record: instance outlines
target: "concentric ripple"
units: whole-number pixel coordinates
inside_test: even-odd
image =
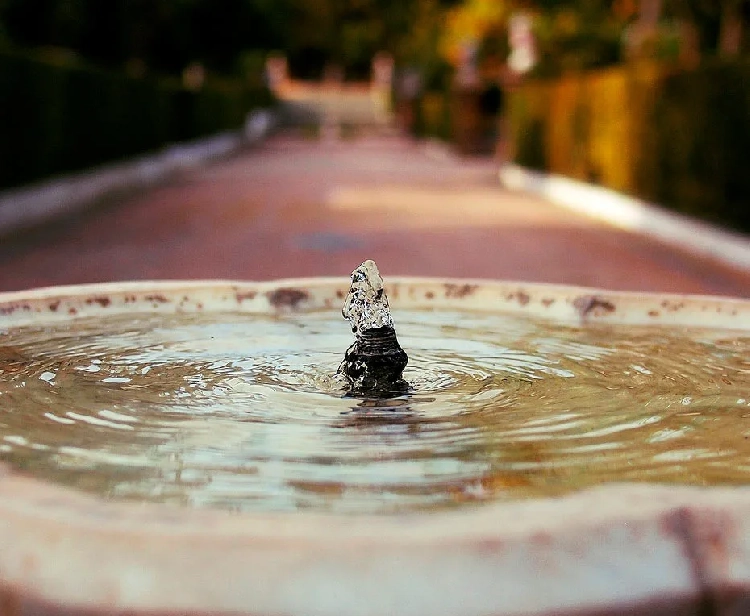
[[[410,395],[388,401],[346,398],[334,373],[352,337],[336,312],[271,317],[230,314],[118,317],[0,331],[0,460],[36,476],[111,497],[238,510],[286,511],[307,509],[348,512],[381,513],[558,494],[605,482],[640,481],[705,485],[750,483],[750,338],[740,333],[662,328],[560,327],[518,316],[439,312],[396,311],[394,315],[400,339],[411,360],[404,375],[413,387]]]

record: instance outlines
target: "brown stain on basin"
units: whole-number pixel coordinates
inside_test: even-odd
[[[746,613],[745,610],[739,611],[726,610],[726,588],[721,588],[709,571],[726,571],[730,563],[727,541],[736,530],[730,516],[698,509],[689,505],[677,507],[665,517],[661,525],[662,532],[666,535],[672,535],[682,547],[683,556],[689,564],[700,590],[696,600],[697,613],[701,615]]]
[[[235,295],[236,302],[240,304],[246,300],[252,300],[257,296],[257,292],[252,290],[251,291],[241,292],[236,292]]]
[[[108,307],[111,303],[111,299],[106,296],[93,296],[86,299],[85,302],[88,305],[97,304],[103,308]]]
[[[573,305],[582,319],[591,315],[596,316],[601,316],[605,314],[613,313],[617,310],[615,304],[608,300],[596,295],[583,295],[573,299]]]
[[[26,312],[31,311],[31,306],[27,303],[21,303],[13,302],[0,305],[0,315],[10,315],[17,311],[21,310]]]
[[[683,301],[676,302],[665,300],[661,302],[661,307],[665,309],[665,311],[670,312],[676,312],[680,310],[686,306]]]
[[[165,295],[161,294],[150,294],[144,296],[144,299],[149,302],[160,304],[168,303],[169,299]]]
[[[477,284],[463,284],[447,283],[445,286],[445,294],[447,298],[451,298],[460,299],[473,294],[477,288]]]
[[[300,303],[309,299],[309,293],[304,290],[296,288],[287,288],[283,287],[266,293],[269,302],[274,308],[279,309],[287,308],[296,309]]]
[[[518,292],[506,294],[506,301],[517,301],[520,306],[525,306],[529,303],[531,298],[529,294],[523,291],[516,291]]]

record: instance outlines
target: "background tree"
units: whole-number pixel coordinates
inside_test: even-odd
[[[52,47],[69,50],[91,62],[112,67],[141,66],[143,70],[179,74],[188,63],[200,62],[210,70],[227,74],[241,69],[251,55],[278,49],[288,54],[293,71],[302,76],[318,77],[326,63],[338,63],[353,76],[363,77],[369,73],[370,59],[379,51],[389,51],[405,61],[407,56],[425,56],[430,45],[433,54],[444,8],[455,4],[457,0],[107,0],[0,0],[0,32],[6,30],[9,43],[19,48]]]
[[[0,44],[26,49],[55,48],[59,56],[78,57],[95,64],[142,73],[151,71],[178,75],[189,64],[199,62],[211,72],[234,75],[257,71],[268,51],[277,50],[287,54],[294,75],[319,78],[326,63],[337,63],[354,79],[368,76],[370,59],[379,51],[392,52],[398,64],[420,68],[429,82],[443,82],[467,43],[476,46],[480,55],[495,56],[507,54],[507,19],[516,9],[534,14],[539,61],[536,71],[542,75],[609,65],[623,59],[623,36],[647,55],[669,57],[677,47],[695,49],[695,55],[735,56],[744,51],[746,23],[750,17],[750,0],[106,0],[0,0]]]

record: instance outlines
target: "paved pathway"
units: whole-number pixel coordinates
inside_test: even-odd
[[[750,297],[750,275],[674,249],[647,238],[614,229],[550,205],[540,199],[506,191],[497,184],[496,165],[490,161],[458,160],[441,151],[396,138],[382,137],[348,141],[321,142],[281,136],[252,151],[177,178],[168,185],[14,239],[4,238],[0,244],[0,291],[47,285],[133,279],[272,279],[277,277],[346,275],[365,258],[375,258],[385,276],[404,275],[498,278],[575,284],[616,289],[721,294]]]

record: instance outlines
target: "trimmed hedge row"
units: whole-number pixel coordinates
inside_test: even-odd
[[[198,92],[187,91],[175,83],[133,78],[100,70],[74,66],[61,66],[16,54],[2,54],[0,58],[0,188],[15,186],[54,174],[79,169],[157,149],[171,142],[186,140],[241,126],[248,111],[255,107],[270,104],[271,96],[268,90],[244,88],[232,83],[207,85]]]
[[[639,64],[598,72],[570,76],[554,81],[529,82],[510,93],[509,120],[514,160],[521,165],[597,183],[668,206],[678,211],[750,232],[750,178],[745,157],[750,149],[750,64],[746,62],[708,64],[689,71],[652,64]]]

